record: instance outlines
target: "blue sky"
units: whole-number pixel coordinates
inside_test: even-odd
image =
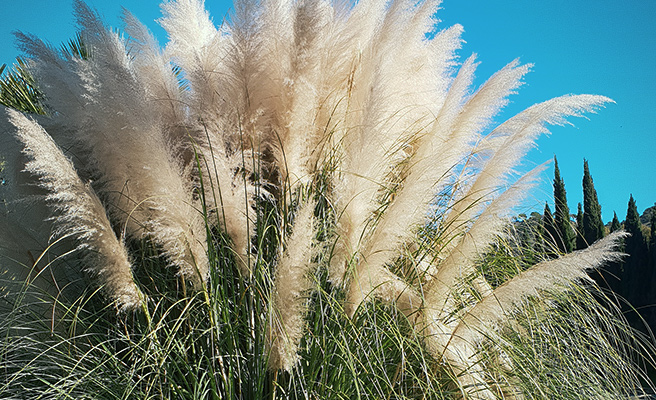
[[[438,27],[443,28],[459,23],[465,27],[463,38],[466,42],[460,54],[461,61],[475,51],[479,56],[478,84],[518,56],[522,62],[535,64],[524,85],[497,121],[502,121],[534,103],[567,93],[589,93],[606,95],[616,101],[589,118],[572,120],[576,127],[553,128],[551,136],[541,138],[528,156],[525,170],[557,155],[561,172],[565,181],[570,209],[574,213],[578,202],[582,201],[581,181],[584,157],[588,159],[602,209],[604,221],[610,221],[614,210],[624,220],[629,195],[634,194],[640,212],[656,202],[656,155],[656,23],[656,0],[626,0],[621,2],[608,0],[444,0],[438,16],[442,21]],[[55,44],[68,40],[75,32],[71,0],[5,0],[0,18],[0,63],[12,64],[19,51],[15,49],[12,31],[17,30],[34,34]],[[166,33],[153,21],[160,16],[158,0],[89,0],[88,4],[97,9],[113,27],[120,27],[121,6],[130,10],[164,42]],[[542,210],[544,201],[552,199],[551,186],[553,168],[544,174],[544,182],[535,190],[521,211]],[[229,9],[231,2],[205,0],[215,22],[221,21]]]

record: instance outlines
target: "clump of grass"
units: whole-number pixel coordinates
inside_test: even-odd
[[[461,27],[432,31],[439,2],[361,2],[347,6],[314,0],[295,3],[238,1],[228,22],[216,28],[198,0],[176,0],[162,5],[170,41],[163,51],[146,28],[126,12],[127,40],[105,26],[93,10],[76,0],[80,39],[71,51],[58,51],[29,35],[17,34],[46,115],[32,118],[8,110],[2,124],[7,183],[1,190],[8,211],[0,219],[5,290],[0,358],[4,360],[0,395],[11,398],[459,398],[574,398],[587,395],[616,397],[641,394],[640,373],[628,355],[639,343],[621,321],[596,304],[582,287],[587,271],[619,256],[612,250],[620,232],[576,253],[514,268],[515,259],[488,250],[510,238],[506,226],[513,209],[546,166],[539,166],[515,182],[509,178],[529,147],[549,124],[567,124],[566,118],[594,111],[611,99],[592,95],[569,95],[539,103],[492,129],[489,125],[531,67],[514,60],[475,91],[471,87],[477,62],[470,56],[455,73]],[[35,226],[18,224],[20,214],[31,214]],[[565,356],[549,357],[557,349]]]

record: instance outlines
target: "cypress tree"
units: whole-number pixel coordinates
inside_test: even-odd
[[[629,254],[624,264],[624,272],[625,280],[624,295],[634,307],[639,307],[645,304],[646,296],[648,289],[648,283],[651,279],[651,275],[648,260],[647,248],[641,228],[640,216],[638,212],[635,200],[631,195],[628,203],[627,214],[625,222],[625,230],[631,235],[625,239],[625,253]]]
[[[650,236],[648,244],[649,264],[653,275],[652,282],[652,287],[656,280],[656,210],[651,213],[650,224]],[[656,293],[654,293],[653,297],[656,297]]]
[[[631,235],[625,239],[625,252],[630,255],[630,259],[636,262],[633,263],[641,264],[646,257],[647,249],[645,239],[641,229],[642,225],[640,220],[640,216],[638,212],[636,203],[634,199],[631,195],[629,200],[624,228]]]
[[[557,243],[560,251],[567,254],[573,250],[575,235],[570,222],[570,214],[566,196],[564,181],[561,177],[556,157],[554,155],[554,160],[555,166],[553,186],[554,192],[554,197],[555,211],[554,218],[556,227],[558,232]]]
[[[590,275],[600,287],[608,289],[619,294],[623,294],[624,286],[626,286],[625,281],[628,277],[624,276],[623,267],[623,261],[613,261],[605,264],[603,268],[593,271]],[[621,225],[615,211],[612,222],[611,221],[610,231],[614,232],[621,229]]]
[[[583,249],[587,247],[584,237],[583,226],[583,212],[582,208],[581,203],[578,203],[576,222],[577,222],[576,243],[576,249],[579,250]]]
[[[621,225],[616,214],[616,212],[614,212],[614,216],[612,222],[611,221],[610,231],[611,233],[617,231],[621,229]]]
[[[649,252],[649,264],[651,278],[649,281],[649,287],[646,293],[646,302],[644,303],[651,305],[656,304],[656,291],[652,288],[656,288],[656,209],[652,209],[650,224],[651,229],[649,243],[648,242]],[[652,307],[648,320],[648,322],[652,331],[656,330],[656,314]]]
[[[557,252],[558,233],[554,218],[549,206],[546,202],[542,219],[542,234],[544,246],[545,253],[551,256],[555,256]]]
[[[583,209],[583,236],[588,246],[604,236],[605,230],[601,217],[601,207],[598,200],[592,177],[589,171],[588,162],[584,159],[583,195],[584,202]]]
[[[644,237],[641,228],[640,216],[638,212],[636,203],[634,199],[631,194],[629,201],[627,210],[627,214],[625,224],[625,230],[632,236],[626,240],[627,244],[627,251],[630,243],[640,244],[644,244]]]
[[[650,252],[652,256],[652,264],[656,264],[656,257],[653,256],[656,255],[656,211],[655,211],[651,213],[650,226],[650,231],[651,229],[650,235],[649,246]]]

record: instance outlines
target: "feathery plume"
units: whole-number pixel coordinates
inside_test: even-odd
[[[435,186],[449,170],[445,168],[454,168],[459,160],[455,158],[442,159],[446,151],[437,151],[432,155],[424,149],[432,147],[429,132],[419,136],[415,144],[418,149],[416,158],[410,158],[406,177],[372,230],[371,237],[363,251],[361,260],[357,267],[357,276],[369,276],[373,270],[378,270],[395,256],[400,245],[411,237],[416,228],[425,222],[430,204],[435,192]],[[520,83],[520,79],[528,70],[528,66],[519,67],[516,60],[490,78],[462,107],[462,110],[453,121],[453,128],[449,127],[448,120],[444,121],[438,117],[435,125],[447,122],[443,129],[455,138],[461,141],[461,147],[470,140],[461,138],[474,138],[487,124],[491,118],[507,102],[506,98]],[[474,61],[471,57],[463,67],[461,76],[464,82],[468,82],[473,75]],[[462,98],[455,84],[455,99]],[[443,133],[438,129],[431,134]],[[454,143],[449,143],[452,152]],[[435,168],[436,163],[442,167]]]
[[[149,30],[128,11],[123,9],[123,20],[125,24],[125,32],[129,36],[128,51],[133,57],[132,65],[135,75],[139,76],[143,84],[146,96],[152,107],[152,112],[156,112],[164,134],[168,136],[169,144],[177,148],[184,146],[188,141],[188,133],[184,128],[183,124],[186,120],[185,104],[188,100],[186,91],[181,88],[181,83],[176,73],[176,66],[169,61],[163,53],[157,41]],[[184,158],[191,158],[189,154]]]
[[[427,307],[433,307],[440,310],[440,318],[444,318],[452,312],[450,295],[459,281],[475,273],[475,262],[489,247],[493,240],[503,234],[503,229],[507,224],[506,218],[511,210],[521,201],[530,188],[534,186],[539,174],[543,172],[549,162],[546,162],[530,171],[486,206],[479,216],[471,223],[466,233],[454,241],[453,250],[444,256],[438,266],[438,271],[425,289]],[[480,284],[486,293],[490,290],[483,280]]]
[[[255,226],[253,204],[256,189],[243,172],[234,173],[239,170],[240,162],[233,157],[228,156],[222,148],[214,146],[208,141],[197,143],[202,158],[199,170],[201,177],[208,181],[204,185],[205,192],[204,199],[207,210],[216,217],[218,225],[231,239],[237,265],[244,276],[249,276],[252,272],[250,268],[251,260],[250,248]],[[264,193],[264,189],[260,189]]]
[[[449,231],[445,234],[450,237],[458,236],[458,230],[462,231],[465,226],[464,222],[472,220],[477,213],[488,203],[497,191],[497,187],[504,181],[540,134],[544,134],[549,132],[545,125],[563,125],[567,123],[566,117],[573,116],[582,116],[582,112],[594,112],[596,108],[611,100],[603,96],[587,95],[567,95],[534,105],[495,128],[481,143],[477,148],[478,152],[492,154],[486,158],[469,187],[456,198],[445,219],[444,224]],[[448,253],[449,249],[445,248],[443,252]]]
[[[484,339],[490,337],[500,325],[512,318],[513,313],[528,296],[539,296],[543,290],[563,290],[570,284],[579,280],[590,280],[586,272],[608,261],[617,261],[622,255],[613,250],[619,239],[626,237],[626,233],[617,231],[586,249],[562,256],[558,259],[542,262],[523,272],[497,288],[474,305],[459,319],[453,321],[447,325],[441,322],[444,317],[430,309],[423,310],[426,319],[417,326],[425,333],[429,350],[434,354],[445,358],[456,376],[465,397],[473,399],[496,399],[491,386],[487,380],[482,364],[481,353],[478,347]],[[521,392],[512,388],[504,388],[513,392],[512,398],[523,398]]]
[[[316,266],[313,247],[315,234],[314,219],[315,202],[310,200],[300,206],[295,217],[293,231],[286,242],[285,250],[276,269],[275,286],[272,302],[271,320],[269,330],[269,366],[272,370],[283,369],[290,372],[297,360],[297,348],[304,333],[308,296],[311,287],[313,270]]]
[[[48,99],[47,104],[57,112],[56,120],[60,127],[58,132],[65,132],[86,152],[87,166],[95,180],[94,185],[99,194],[111,205],[110,214],[118,220],[129,236],[136,239],[150,238],[163,249],[171,264],[177,267],[180,273],[198,285],[208,276],[205,231],[199,205],[192,198],[190,185],[184,179],[180,160],[176,160],[159,123],[149,107],[152,103],[140,78],[136,73],[119,36],[106,28],[95,13],[80,1],[76,1],[76,13],[85,43],[93,55],[90,59],[59,63],[69,76],[79,76],[78,80],[62,78],[61,83],[72,90],[81,91],[75,86],[81,82],[83,90],[74,104],[61,104]],[[45,75],[50,67],[49,60],[56,56],[37,41],[21,36],[24,49],[28,50],[33,58],[33,66],[38,76]]]
[[[220,61],[225,58],[229,40],[221,30],[217,30],[204,7],[204,2],[196,0],[181,0],[161,3],[163,15],[159,22],[169,35],[169,40],[164,51],[164,56],[180,67],[185,73],[185,78],[189,85],[191,110],[214,131],[214,128],[229,128],[221,125],[216,116],[233,112],[226,103],[228,93],[224,92],[227,71]],[[235,133],[227,129],[218,129],[217,132]]]
[[[83,253],[87,271],[98,278],[110,298],[115,301],[121,310],[132,310],[141,304],[143,296],[133,280],[131,268],[125,248],[115,235],[100,201],[91,188],[80,180],[72,164],[43,129],[35,122],[28,119],[18,112],[8,109],[8,118],[15,125],[17,138],[24,144],[24,153],[31,159],[26,165],[26,170],[40,177],[40,185],[48,190],[47,200],[58,214],[55,220],[55,235],[60,236],[70,235],[75,237],[78,242],[78,247]]]
[[[553,260],[544,261],[519,274],[509,281],[496,288],[493,293],[485,297],[466,313],[453,333],[455,346],[462,341],[477,342],[487,332],[494,330],[500,323],[507,320],[521,303],[525,299],[530,296],[539,296],[540,292],[546,290],[562,289],[577,281],[590,281],[587,272],[607,262],[617,261],[621,258],[622,254],[615,251],[618,241],[627,236],[625,231],[617,231],[599,240],[586,249],[567,254]]]

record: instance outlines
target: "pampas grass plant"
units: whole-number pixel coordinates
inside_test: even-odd
[[[613,234],[585,250],[556,258],[531,254],[542,262],[519,266],[522,255],[504,257],[504,242],[511,241],[508,219],[546,164],[515,180],[513,172],[537,137],[554,124],[561,125],[612,100],[600,95],[567,95],[540,103],[492,128],[492,120],[518,89],[531,66],[515,60],[474,90],[475,55],[458,65],[461,26],[436,31],[437,0],[334,2],[322,0],[238,0],[226,22],[217,28],[199,0],[164,1],[161,23],[170,38],[164,47],[126,10],[124,36],[107,27],[90,7],[75,0],[80,38],[61,51],[30,35],[17,33],[19,45],[27,56],[16,74],[30,84],[32,102],[3,100],[3,104],[21,111],[2,109],[3,212],[0,216],[1,294],[0,395],[4,398],[190,398],[411,398],[522,399],[624,398],[642,395],[644,380],[633,356],[649,346],[628,328],[618,312],[604,307],[586,272],[620,256],[613,250],[622,233]]]

